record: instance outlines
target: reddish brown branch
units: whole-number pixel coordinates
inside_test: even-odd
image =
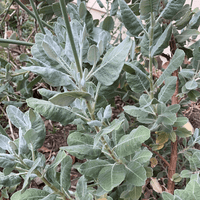
[[[152,150],[152,148],[147,145],[143,143],[142,146],[147,147],[150,151],[158,156],[169,168],[170,165],[164,157],[157,152]]]
[[[178,142],[176,138],[176,140],[173,144],[173,142],[171,142],[171,150],[170,165],[168,169],[168,182],[167,189],[169,193],[173,194],[174,192],[174,188],[175,184],[172,180],[172,176],[174,175],[176,171],[177,159],[177,146]],[[174,95],[173,94],[171,101],[172,99],[172,105],[177,104],[178,104],[178,96],[177,98],[179,84],[178,79],[178,70],[177,70],[173,73],[174,74],[172,75],[177,77],[176,89]]]

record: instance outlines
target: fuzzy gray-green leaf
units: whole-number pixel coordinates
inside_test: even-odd
[[[173,76],[169,77],[165,79],[165,84],[162,88],[158,96],[158,100],[161,102],[165,103],[171,98],[175,91],[177,78]]]
[[[70,85],[74,86],[74,84],[73,82],[68,75],[62,72],[55,69],[50,68],[46,67],[35,66],[31,66],[29,67],[25,67],[24,69],[28,71],[31,71],[42,76],[42,77],[46,83],[50,84],[49,85],[57,87],[58,86],[70,86]]]
[[[185,3],[186,0],[169,0],[166,6],[162,12],[159,17],[162,17],[166,19],[172,19],[173,17],[174,16],[180,11]]]
[[[151,54],[152,57],[158,55],[160,55],[166,47],[168,47],[172,32],[172,24],[170,23],[162,34],[157,41],[156,44],[152,47]]]
[[[66,191],[68,191],[68,188],[69,190],[71,184],[70,175],[72,164],[72,160],[70,156],[68,156],[64,158],[61,162],[61,168],[60,183],[62,188]]]
[[[72,122],[75,118],[75,116],[71,110],[70,112],[70,109],[52,104],[51,102],[38,99],[32,98],[28,98],[27,101],[28,106],[34,109],[39,113],[45,117],[45,118],[50,119],[53,121],[55,121],[59,122],[64,125],[66,125]]]
[[[142,186],[144,185],[147,178],[146,174],[146,170],[145,169],[140,163],[133,161],[131,161],[131,163],[130,161],[126,167],[127,174],[126,175],[126,182],[129,184],[131,184],[135,186]]]
[[[101,170],[99,173],[98,178],[97,177],[98,182],[102,188],[106,191],[110,191],[115,187],[121,184],[121,183],[124,179],[126,174],[124,165],[114,164],[110,164],[110,165],[103,168]]]
[[[86,92],[76,91],[68,91],[70,92],[66,92],[58,94],[49,99],[49,101],[56,105],[63,106],[68,106],[77,98],[82,98],[88,100],[92,99],[90,94]]]
[[[184,60],[185,54],[183,50],[178,49],[174,52],[176,53],[174,54],[172,59],[169,64],[167,68],[161,75],[157,81],[156,83],[157,87],[161,85],[164,80],[172,74],[172,72],[173,72],[179,68],[183,62]]]
[[[124,0],[119,0],[120,10],[121,10],[122,20],[125,26],[130,33],[134,36],[138,36],[138,34],[142,32],[143,28],[142,24],[141,22],[129,7]]]
[[[108,161],[104,160],[96,159],[98,160],[91,160],[87,161],[80,166],[80,170],[82,174],[84,174],[87,178],[87,176],[90,177],[94,178],[96,179],[99,173],[102,168],[108,165],[110,165],[110,163]]]
[[[116,47],[109,50],[105,55],[99,68],[98,67],[94,73],[94,75],[98,80],[100,82],[104,85],[108,86],[114,83],[114,81],[116,81],[123,67],[124,63],[125,60],[128,55],[130,49],[132,44],[132,40],[131,39],[127,37],[125,40]]]
[[[132,130],[130,134],[121,137],[121,140],[120,138],[119,142],[113,149],[117,154],[118,156],[123,157],[133,154],[139,148],[143,142],[147,140],[150,136],[150,130],[143,126],[140,126],[136,129]]]

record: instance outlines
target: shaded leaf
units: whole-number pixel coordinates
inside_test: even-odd
[[[144,16],[150,13],[150,12],[154,13],[152,12],[157,12],[158,10],[159,5],[160,1],[161,0],[141,0],[140,3],[140,14]]]
[[[175,131],[177,135],[178,136],[183,138],[188,137],[190,137],[192,134],[192,132],[187,130],[186,128],[182,127],[178,127]]]
[[[139,199],[142,193],[142,187],[135,187],[137,186],[133,187],[133,189],[129,191],[129,190],[122,192],[120,198],[126,199],[137,200]]]
[[[108,31],[108,32],[114,29],[114,21],[112,17],[111,16],[107,16],[104,20],[102,25],[102,29]]]
[[[162,17],[166,19],[172,19],[173,17],[174,16],[180,11],[185,3],[185,0],[179,0],[173,1],[175,0],[169,0],[165,8],[164,9],[161,13],[159,17]]]
[[[125,26],[130,33],[134,36],[138,36],[138,34],[142,32],[143,28],[142,24],[141,22],[129,7],[124,0],[119,0],[120,9],[121,9],[122,20]]]

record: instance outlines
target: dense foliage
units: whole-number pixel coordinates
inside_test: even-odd
[[[38,21],[41,32],[36,34],[34,43],[21,44],[31,46],[31,57],[22,53],[20,60],[26,62],[26,66],[14,72],[10,63],[2,61],[0,71],[0,97],[3,101],[8,95],[16,97],[16,102],[4,102],[7,106],[6,113],[13,125],[19,129],[19,138],[13,141],[9,138],[4,129],[0,126],[0,167],[5,168],[0,174],[0,183],[2,190],[12,193],[24,178],[23,188],[12,195],[11,200],[21,199],[75,199],[79,200],[106,199],[110,200],[115,199],[134,200],[146,198],[151,199],[178,200],[176,199],[189,200],[198,199],[200,190],[199,170],[200,166],[200,150],[194,148],[195,144],[200,144],[200,137],[198,128],[192,133],[183,126],[189,121],[182,113],[189,101],[196,101],[200,95],[198,91],[199,81],[200,41],[187,44],[199,34],[197,30],[200,24],[200,13],[198,9],[192,10],[191,5],[185,4],[185,0],[132,0],[130,5],[123,0],[107,1],[107,14],[101,23],[94,19],[87,9],[85,1],[78,1],[77,5],[65,0],[55,1],[45,1],[38,11],[33,1],[29,0],[34,12],[34,16]],[[68,146],[62,147],[51,165],[46,164],[45,156],[37,151],[43,144],[46,133],[44,124],[40,115],[50,120],[59,122],[64,126],[68,124],[77,124],[77,130],[70,133],[67,140]],[[124,111],[119,115],[117,119],[111,120],[112,112],[111,106],[116,95],[120,95],[123,100],[134,99],[134,105],[127,105],[123,107]],[[38,81],[47,83],[55,90],[39,89],[42,99],[32,97],[32,88]],[[77,184],[75,193],[70,190],[70,173],[72,167],[76,168],[82,175]],[[26,189],[34,177],[39,177],[46,185],[43,190],[35,189]],[[167,57],[168,63],[166,68],[162,68],[156,59],[161,56]],[[127,34],[123,36],[121,30],[115,40],[113,29],[117,26],[121,29],[127,29]],[[30,109],[24,113],[17,108],[25,101]],[[85,162],[72,165],[72,159],[68,154],[72,155]],[[149,196],[144,192],[149,180],[153,191]],[[16,85],[20,95],[15,96],[12,84]],[[29,76],[30,72],[38,75],[35,79],[30,81]],[[20,43],[20,41],[6,40],[1,39],[0,42]],[[166,47],[170,47],[170,56],[164,53]],[[98,0],[99,7],[103,7],[102,1]],[[38,12],[43,15],[42,21]],[[51,26],[45,21],[50,20]]]

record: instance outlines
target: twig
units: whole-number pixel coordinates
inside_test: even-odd
[[[147,145],[143,143],[142,146],[147,147],[150,151],[158,156],[159,156],[159,157],[169,168],[170,165],[166,159],[157,152],[152,150],[152,148]]]

